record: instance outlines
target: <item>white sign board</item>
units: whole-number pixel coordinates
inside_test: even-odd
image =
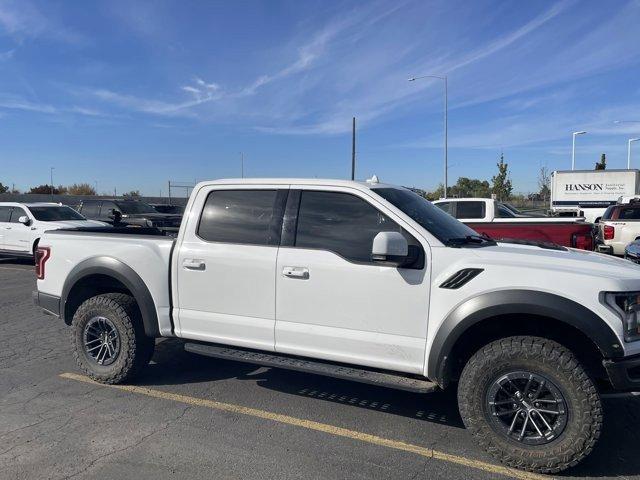
[[[632,196],[638,194],[638,170],[629,170],[597,171],[557,171],[552,174],[552,207],[577,205],[582,206],[605,206],[615,203],[622,196]]]

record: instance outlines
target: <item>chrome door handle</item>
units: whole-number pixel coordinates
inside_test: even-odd
[[[182,264],[184,269],[195,270],[205,270],[206,268],[206,264],[204,260],[198,259],[185,259]]]
[[[283,267],[282,274],[287,277],[301,279],[309,279],[309,269],[305,267]]]

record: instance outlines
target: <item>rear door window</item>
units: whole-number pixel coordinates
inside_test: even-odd
[[[456,203],[456,218],[461,219],[481,219],[485,217],[485,202],[469,201],[461,201]]]
[[[278,245],[280,240],[281,215],[275,213],[278,190],[215,190],[210,192],[205,203],[196,234],[205,241],[255,245]]]

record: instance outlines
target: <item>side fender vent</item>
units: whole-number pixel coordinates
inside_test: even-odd
[[[475,268],[466,268],[468,269],[463,269],[457,272],[450,277],[440,285],[440,288],[451,289],[457,289],[461,287],[467,283],[481,273],[485,269]]]

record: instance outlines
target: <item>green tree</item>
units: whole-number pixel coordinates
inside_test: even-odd
[[[539,195],[542,200],[547,200],[550,196],[550,175],[547,167],[541,167],[538,178]]]
[[[87,183],[81,183],[79,184],[73,184],[68,187],[68,193],[72,195],[97,195],[94,187]]]
[[[28,193],[37,194],[62,194],[66,193],[67,189],[61,185],[57,187],[53,187],[47,184],[43,184],[36,187],[31,188]]]
[[[606,168],[606,155],[607,154],[603,153],[601,155],[600,161],[595,164],[595,170],[605,170]]]
[[[498,174],[492,177],[492,185],[491,192],[496,195],[497,199],[503,201],[508,200],[511,195],[513,188],[511,180],[509,178],[508,164],[504,162],[504,156],[501,152],[500,160],[497,164],[498,170]]]
[[[9,187],[8,186],[4,186],[0,181],[0,194],[5,193],[7,193],[9,191]]]
[[[462,198],[469,197],[480,197],[489,198],[491,191],[489,182],[485,180],[473,179],[465,177],[459,177],[455,185],[450,188],[449,196]]]

